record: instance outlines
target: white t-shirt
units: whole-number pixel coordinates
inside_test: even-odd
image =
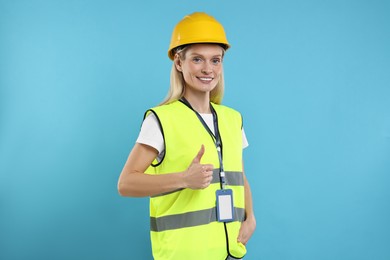
[[[162,158],[165,152],[164,149],[164,139],[157,119],[154,113],[150,113],[145,119],[142,124],[140,132],[136,142],[139,143],[148,145],[156,149],[159,153],[158,158],[158,162]],[[200,114],[212,132],[214,133],[214,129],[213,118],[212,114]],[[249,145],[245,134],[244,128],[242,128],[242,137],[243,149]]]

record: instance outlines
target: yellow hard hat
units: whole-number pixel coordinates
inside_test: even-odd
[[[196,12],[186,16],[176,25],[172,34],[171,41],[168,52],[168,56],[172,61],[174,57],[173,49],[179,46],[195,43],[217,43],[223,45],[227,50],[230,46],[227,40],[223,26],[213,17],[205,13],[201,12]]]

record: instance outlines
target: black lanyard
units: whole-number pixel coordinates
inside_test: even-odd
[[[211,131],[207,124],[202,117],[197,111],[193,109],[189,102],[183,97],[179,100],[183,103],[193,111],[196,115],[213,140],[214,144],[215,144],[218,155],[220,167],[219,173],[221,188],[224,189],[226,184],[225,177],[225,173],[223,168],[222,151],[222,142],[218,126],[218,119],[217,114],[215,110],[211,104],[210,105],[210,109],[213,117],[213,121],[214,129],[215,134]]]

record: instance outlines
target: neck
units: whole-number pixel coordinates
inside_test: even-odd
[[[207,92],[207,95],[196,96],[192,95],[184,95],[185,99],[190,103],[193,109],[199,113],[205,113],[203,114],[211,113],[210,106],[210,102],[209,95]]]

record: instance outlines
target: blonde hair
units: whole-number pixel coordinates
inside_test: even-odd
[[[174,62],[173,62],[170,75],[170,88],[166,97],[163,102],[158,105],[168,104],[177,100],[183,97],[185,92],[185,82],[182,73],[179,71],[177,69]],[[222,102],[224,91],[224,75],[222,70],[217,84],[215,88],[210,92],[210,101],[216,104],[221,104]],[[190,45],[186,45],[178,47],[173,51],[174,55],[178,54],[180,59],[185,60],[185,55],[187,50]],[[225,53],[225,48],[222,47],[223,51],[222,57]]]

